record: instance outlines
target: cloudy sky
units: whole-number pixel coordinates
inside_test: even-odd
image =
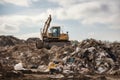
[[[52,19],[51,26],[54,25],[58,25],[62,27],[62,31],[64,32],[68,31],[71,40],[82,40],[88,38],[93,38],[99,40],[120,41],[120,0],[0,0],[0,35],[13,35],[17,37],[25,39],[29,37],[40,37],[40,28],[43,28],[44,24],[44,23],[48,17],[49,13],[50,14],[52,15]]]

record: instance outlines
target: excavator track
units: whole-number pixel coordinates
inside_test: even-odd
[[[44,42],[40,40],[36,42],[36,46],[38,49],[45,48],[49,49],[53,46],[56,45],[54,46],[63,47],[66,45],[66,46],[71,45],[71,42],[70,41],[62,42]]]
[[[56,46],[60,47],[64,47],[66,44],[66,46],[71,44],[70,41],[66,41],[68,42],[47,42],[47,43],[50,48],[55,45]]]

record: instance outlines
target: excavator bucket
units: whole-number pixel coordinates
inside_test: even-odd
[[[36,40],[36,48],[39,49],[43,48],[44,45],[42,40],[38,40],[37,42]]]

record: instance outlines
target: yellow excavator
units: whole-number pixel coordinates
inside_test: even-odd
[[[43,30],[41,30],[41,36],[42,40],[41,41],[37,41],[36,46],[38,49],[45,47],[47,48],[51,48],[51,46],[56,45],[56,46],[60,46],[69,45],[70,44],[68,32],[64,33],[61,31],[61,27],[59,26],[52,26],[50,29],[50,31],[49,29],[52,18],[51,19],[51,15],[50,14],[46,22],[45,23]],[[50,32],[47,31],[49,30]]]

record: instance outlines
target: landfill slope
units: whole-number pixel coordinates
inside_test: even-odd
[[[0,36],[0,78],[3,77],[9,77],[14,75],[15,73],[17,77],[19,77],[17,76],[23,77],[24,74],[20,72],[14,73],[13,75],[8,76],[9,73],[13,73],[15,65],[21,63],[24,69],[33,69],[33,68],[40,71],[44,71],[47,67],[49,63],[49,62],[58,60],[62,62],[63,64],[63,73],[69,75],[66,77],[70,77],[71,75],[69,74],[80,74],[72,77],[76,77],[80,78],[81,76],[79,75],[105,75],[103,76],[104,80],[110,79],[106,77],[113,75],[111,76],[119,77],[120,75],[120,42],[111,42],[98,40],[92,39],[87,39],[80,42],[72,41],[71,42],[72,44],[68,46],[59,47],[55,46],[51,46],[53,47],[49,50],[45,48],[41,49],[37,49],[36,46],[36,41],[39,41],[39,38],[30,38],[26,40],[22,40],[14,37],[12,36]],[[86,80],[88,80],[92,79],[96,80],[100,77],[88,77],[90,78]],[[81,78],[84,78],[89,76],[85,76]],[[45,67],[40,67],[43,66]],[[101,80],[103,79],[98,79]]]

